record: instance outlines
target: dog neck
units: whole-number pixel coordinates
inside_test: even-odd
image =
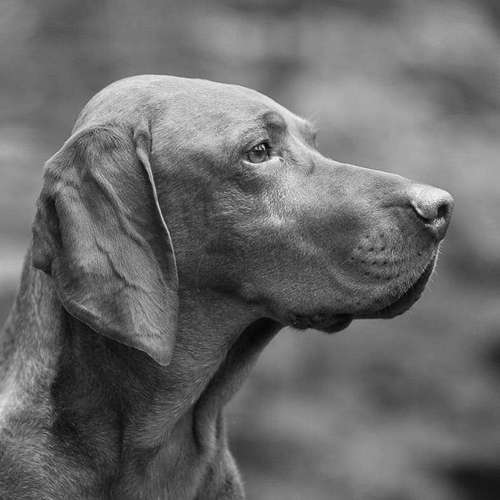
[[[181,460],[188,461],[180,470],[202,471],[207,464],[221,456],[221,448],[225,448],[221,410],[241,384],[258,355],[279,328],[274,321],[259,318],[257,314],[236,299],[216,293],[184,290],[180,292],[179,323],[173,359],[167,367],[161,367],[145,354],[101,336],[67,314],[58,300],[50,278],[40,271],[32,269],[29,254],[24,267],[20,291],[6,328],[6,341],[12,344],[4,364],[30,387],[25,387],[25,392],[44,394],[42,408],[46,408],[54,438],[74,447],[71,451],[86,457],[92,467],[102,471],[118,471],[119,480],[127,481],[139,488],[144,481],[159,483],[157,470],[172,467]],[[163,475],[171,480],[176,474],[172,472]],[[30,380],[21,375],[30,369]]]

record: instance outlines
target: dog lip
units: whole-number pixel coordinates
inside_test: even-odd
[[[435,259],[433,258],[416,281],[397,299],[387,306],[379,310],[363,314],[355,315],[355,319],[389,319],[402,314],[408,310],[420,297],[434,268]]]
[[[335,333],[345,329],[350,325],[354,318],[352,315],[344,314],[339,314],[335,316],[335,322],[324,328],[321,329],[327,333]]]
[[[313,329],[322,331],[328,333],[335,333],[348,327],[353,320],[353,316],[349,314],[331,314],[298,315],[294,314],[291,319],[290,326],[301,330],[308,329]]]
[[[408,310],[420,297],[434,268],[435,258],[432,258],[422,273],[414,283],[401,295],[390,304],[378,310],[357,314],[340,313],[324,316],[320,314],[314,315],[293,315],[290,322],[293,327],[300,329],[314,329],[329,333],[335,333],[345,329],[350,325],[353,320],[362,319],[389,319],[402,314]]]

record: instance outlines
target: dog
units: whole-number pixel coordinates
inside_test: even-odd
[[[0,498],[5,499],[132,499],[217,500],[245,498],[242,483],[226,439],[222,409],[244,380],[259,353],[281,327],[310,328],[330,333],[345,329],[353,319],[391,318],[404,312],[417,300],[431,274],[454,207],[450,193],[388,173],[337,162],[320,155],[312,125],[260,93],[240,86],[166,76],[144,75],[117,81],[94,96],[79,115],[70,138],[46,164],[33,227],[33,238],[25,260],[19,292],[1,336],[0,373]]]

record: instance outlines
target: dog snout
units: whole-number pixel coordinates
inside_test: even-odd
[[[454,204],[453,198],[447,191],[428,185],[414,185],[409,188],[408,193],[410,206],[424,226],[438,241],[443,239],[447,231],[450,222]]]

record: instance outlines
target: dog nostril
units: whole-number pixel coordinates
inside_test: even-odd
[[[443,190],[431,186],[421,185],[413,185],[409,191],[409,201],[412,208],[418,217],[434,235],[439,241],[444,237],[450,221],[454,202],[450,194]]]
[[[437,218],[446,218],[448,214],[449,209],[449,205],[447,203],[443,203],[438,207],[437,212]]]

